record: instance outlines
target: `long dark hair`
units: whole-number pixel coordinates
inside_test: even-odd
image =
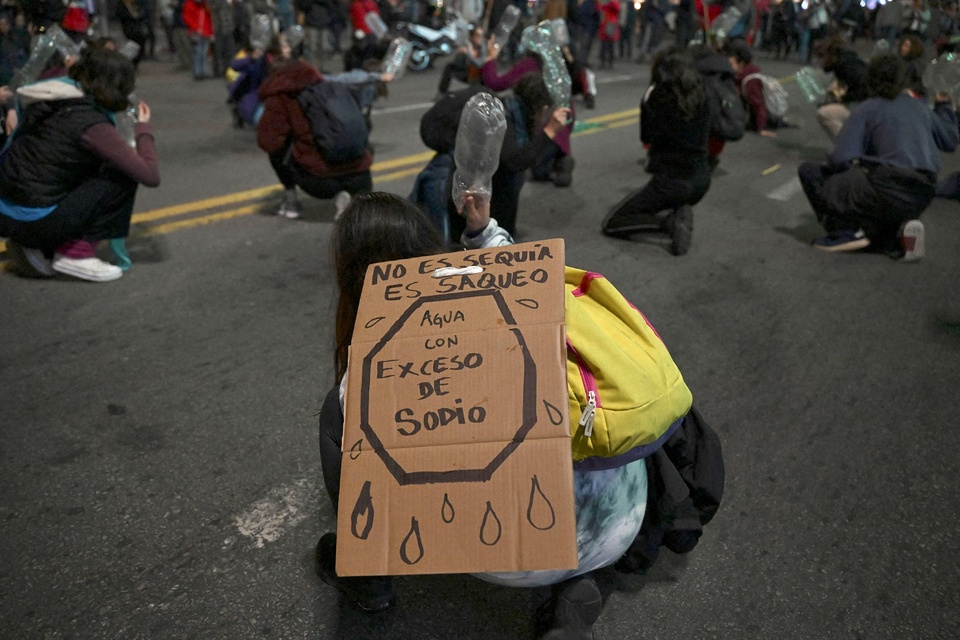
[[[136,80],[134,64],[119,52],[104,48],[88,48],[82,53],[80,59],[69,69],[69,77],[77,82],[86,94],[92,97],[97,104],[111,111],[122,111],[129,106],[128,96],[133,92]]]
[[[336,314],[334,362],[336,381],[340,382],[346,370],[348,350],[352,337],[363,284],[368,266],[374,263],[437,254],[445,249],[443,241],[431,222],[420,209],[399,196],[382,191],[355,196],[336,224],[332,237],[332,248],[339,292]]]
[[[536,133],[539,123],[539,118],[543,107],[553,107],[553,101],[540,72],[530,72],[520,77],[513,87],[514,95],[523,103],[526,119],[526,126],[528,134],[532,137]]]
[[[674,47],[663,52],[656,58],[652,71],[651,81],[658,87],[673,93],[680,111],[685,120],[690,120],[704,104],[706,100],[706,94],[701,75],[692,67],[692,60],[689,54]]]

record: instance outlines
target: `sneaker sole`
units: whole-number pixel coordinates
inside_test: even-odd
[[[115,271],[110,271],[100,274],[93,274],[75,269],[69,265],[54,263],[52,267],[56,272],[83,280],[93,282],[107,282],[114,281],[122,277],[123,273],[119,268]]]
[[[556,615],[558,623],[566,630],[574,633],[580,637],[592,638],[592,627],[599,618],[602,608],[602,597],[594,580],[587,578],[582,578],[561,593],[557,601]]]
[[[910,220],[905,225],[902,233],[901,240],[904,249],[903,262],[913,262],[921,259],[925,255],[924,228],[922,224],[919,220]]]
[[[843,244],[830,246],[820,245],[812,245],[819,250],[829,252],[845,252],[854,251],[866,248],[870,246],[870,240],[867,238],[861,238]]]
[[[25,265],[29,268],[30,273],[21,274],[39,278],[48,278],[57,275],[49,261],[38,258],[33,251],[29,251],[21,245],[12,241],[8,240],[6,244],[6,251],[16,264]]]

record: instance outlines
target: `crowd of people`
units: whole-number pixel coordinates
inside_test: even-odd
[[[217,18],[216,1],[185,0],[179,8],[187,43],[168,37],[169,47],[189,52],[194,77],[205,78],[212,47],[215,73],[226,76],[236,122],[256,128],[256,141],[284,190],[276,214],[290,220],[302,216],[299,192],[335,202],[334,250],[339,294],[334,365],[341,385],[366,267],[374,262],[434,254],[454,247],[485,248],[512,244],[526,177],[569,189],[575,165],[571,140],[577,108],[558,102],[547,81],[545,52],[499,47],[490,32],[508,1],[461,7],[477,18],[467,40],[443,71],[434,105],[421,120],[421,140],[435,152],[408,197],[371,192],[370,106],[394,75],[381,69],[367,14],[376,13],[392,24],[418,15],[402,1],[355,0],[347,13],[333,0],[260,6],[273,23],[268,43],[236,30],[250,20]],[[152,56],[151,11],[136,0],[118,4],[124,36],[141,45],[136,56],[124,56],[111,38],[88,39],[78,57],[53,56],[38,81],[7,88],[27,57],[30,35],[57,23],[68,31],[66,17],[24,10],[0,12],[1,101],[6,107],[0,166],[0,229],[8,255],[23,274],[36,277],[68,276],[94,282],[116,281],[124,270],[98,257],[97,244],[127,237],[138,186],[157,187],[160,177],[147,103],[133,100],[137,63]],[[776,26],[781,9],[751,5],[727,38],[692,43],[700,15],[695,4],[648,2],[639,22],[618,0],[545,1],[541,17],[566,18],[572,41],[554,52],[570,73],[573,89],[590,108],[595,97],[585,76],[594,39],[600,41],[600,66],[611,68],[616,54],[630,56],[635,41],[642,57],[654,52],[650,85],[640,97],[640,135],[650,179],[608,210],[600,226],[604,234],[627,242],[639,232],[666,232],[673,255],[682,256],[692,248],[694,208],[707,196],[724,147],[750,131],[767,138],[791,123],[775,102],[776,84],[763,74],[754,54],[765,45],[777,58],[784,53]],[[812,246],[828,252],[872,249],[908,262],[924,255],[923,213],[936,195],[960,198],[960,178],[951,175],[938,184],[941,151],[954,151],[960,140],[953,96],[924,87],[924,51],[951,45],[946,26],[935,34],[916,28],[919,3],[902,6],[914,18],[892,31],[879,13],[862,23],[895,43],[864,61],[850,43],[860,32],[843,27],[848,8],[811,0],[793,19],[824,7],[823,21],[808,27],[807,51],[834,79],[817,108],[818,120],[832,146],[826,164],[804,163],[797,169],[801,186],[824,233]],[[612,469],[574,469],[578,504],[591,502],[598,484],[627,487],[636,500],[614,511],[633,522],[626,544],[616,546],[579,512],[577,525],[586,540],[579,550],[602,546],[620,571],[639,572],[649,569],[660,547],[690,552],[719,502],[723,477],[700,489],[708,498],[688,529],[649,520],[655,508],[644,498],[654,463],[632,460]],[[489,193],[472,192],[459,202],[452,195],[460,112],[479,91],[501,95],[507,128]],[[523,585],[554,586],[544,639],[590,638],[603,603],[590,567],[563,576],[523,575]],[[395,604],[389,577],[348,578],[336,575],[336,537],[327,533],[316,545],[318,574],[363,610],[377,613]],[[321,412],[321,455],[325,482],[333,505],[337,506],[343,429],[342,390],[332,389]],[[351,20],[354,47],[364,47],[358,66],[337,74],[323,70],[323,33],[330,30],[332,51],[340,41],[334,22]],[[707,442],[709,431],[692,407],[677,419],[683,442]],[[293,25],[305,26],[303,39],[292,41]],[[135,115],[130,132],[120,131],[131,110]],[[660,43],[668,31],[678,34],[674,43]]]

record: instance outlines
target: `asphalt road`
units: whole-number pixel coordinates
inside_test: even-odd
[[[313,575],[312,546],[335,522],[320,481],[316,413],[332,379],[333,276],[330,263],[331,202],[309,202],[302,222],[265,215],[276,202],[275,179],[250,130],[231,129],[222,82],[196,82],[164,63],[144,63],[138,94],[152,105],[164,184],[139,194],[131,250],[135,265],[119,282],[101,285],[0,275],[0,638],[274,638],[507,639],[532,637],[532,612],[545,594],[539,590],[509,590],[457,575],[398,579],[398,608],[372,618],[340,605],[338,595]],[[727,148],[709,194],[695,209],[694,244],[687,257],[674,258],[659,235],[624,241],[602,237],[598,224],[609,206],[644,182],[635,112],[650,66],[623,61],[601,73],[597,110],[578,113],[591,127],[573,139],[577,165],[571,189],[532,183],[523,188],[519,239],[565,238],[568,263],[606,274],[656,325],[694,392],[696,405],[722,436],[728,477],[724,504],[696,550],[683,558],[666,552],[647,577],[604,576],[607,599],[596,638],[722,639],[953,638],[960,636],[960,490],[956,479],[960,446],[960,213],[956,202],[937,201],[925,215],[928,256],[909,266],[876,254],[827,255],[807,246],[819,230],[795,179],[799,161],[821,158],[828,146],[808,104],[795,100],[794,111],[807,125],[765,140],[753,134]],[[406,195],[426,157],[416,127],[440,77],[437,69],[399,80],[373,115],[377,188]],[[797,65],[760,60],[769,73],[786,77]],[[944,157],[947,170],[960,169],[957,157]]]

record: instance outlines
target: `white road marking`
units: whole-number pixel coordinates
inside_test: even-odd
[[[253,503],[248,510],[234,517],[234,522],[240,534],[252,540],[256,548],[263,548],[266,543],[275,542],[288,530],[296,526],[308,516],[307,508],[315,497],[316,488],[312,482],[307,479],[302,479],[291,484],[273,489],[263,498]]]
[[[393,113],[431,108],[436,103],[430,102],[426,102],[424,103],[418,103],[380,109],[375,108],[370,111],[374,115]]]
[[[617,75],[619,76],[614,76],[599,78],[596,81],[597,84],[604,84],[623,81],[632,80],[636,77],[632,75]]]
[[[799,178],[795,176],[779,187],[769,192],[766,197],[770,199],[786,202],[802,191],[802,187],[800,183]]]

